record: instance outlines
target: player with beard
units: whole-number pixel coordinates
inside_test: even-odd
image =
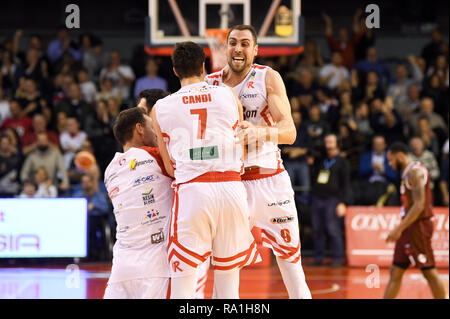
[[[167,260],[167,251],[170,209],[173,198],[171,188],[172,178],[168,176],[158,150],[157,143],[151,119],[142,108],[137,107],[122,111],[118,116],[114,125],[114,134],[118,142],[123,146],[124,152],[117,152],[105,171],[105,185],[114,208],[114,213],[117,224],[116,242],[113,251],[112,269],[104,297],[106,299],[167,299],[169,288],[169,266]]]
[[[430,184],[430,176],[428,171],[422,163],[412,161],[408,154],[409,150],[405,144],[397,142],[391,145],[388,151],[388,158],[389,164],[393,169],[402,171],[402,177],[400,189],[402,201],[402,208],[401,213],[402,219],[401,223],[388,234],[386,242],[396,242],[393,263],[391,270],[390,279],[385,291],[384,298],[388,299],[396,297],[399,291],[403,275],[405,271],[411,263],[415,267],[420,268],[430,287],[434,298],[439,299],[445,298],[446,294],[443,282],[439,278],[435,265],[433,252],[431,241],[433,230],[433,223],[431,219],[433,215],[432,208],[432,192]]]
[[[238,25],[231,28],[227,36],[227,57],[228,65],[221,70],[206,77],[206,81],[210,84],[220,86],[224,85],[232,88],[242,103],[244,112],[244,121],[239,126],[239,140],[246,146],[245,171],[242,179],[246,187],[251,217],[251,226],[260,227],[264,245],[271,248],[277,258],[277,262],[290,298],[312,298],[307,285],[301,263],[299,224],[290,177],[283,167],[278,144],[292,144],[296,138],[296,129],[291,114],[291,109],[283,81],[279,73],[269,67],[252,63],[258,51],[257,37],[254,28],[249,25]]]

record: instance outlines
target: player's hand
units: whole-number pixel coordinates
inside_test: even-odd
[[[395,242],[399,239],[401,235],[401,231],[397,228],[394,228],[388,235],[386,239],[386,242]]]
[[[238,138],[238,143],[244,145],[255,144],[257,141],[257,128],[251,123],[247,121],[244,121],[239,124],[237,133],[235,137]]]

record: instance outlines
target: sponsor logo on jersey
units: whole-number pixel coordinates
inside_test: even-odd
[[[276,206],[281,206],[289,204],[292,201],[288,199],[288,200],[281,201],[270,203],[268,205],[269,207]]]
[[[244,119],[253,118],[255,118],[257,115],[257,110],[247,110],[245,106],[243,106],[243,111]]]
[[[271,219],[271,223],[276,224],[281,224],[290,222],[294,221],[295,217],[292,215],[290,216],[276,217]]]
[[[133,186],[138,186],[146,183],[155,181],[157,178],[158,177],[152,174],[153,175],[149,175],[137,178],[133,183]]]
[[[154,194],[152,194],[153,188],[149,190],[142,193],[142,197],[144,204],[144,205],[148,205],[154,203],[155,203],[155,201]]]
[[[157,244],[163,242],[164,242],[164,235],[163,230],[161,227],[160,230],[158,233],[151,234],[151,243],[153,244]]]
[[[119,166],[122,166],[126,164],[126,158],[121,158],[123,159],[119,159],[118,162]]]
[[[108,195],[109,195],[110,199],[114,198],[119,192],[119,187],[116,187],[110,191]]]
[[[250,99],[255,98],[259,95],[256,93],[254,94],[243,94],[239,97],[245,99]]]
[[[137,161],[133,158],[129,165],[130,169],[130,170],[134,170],[138,167],[143,165],[153,163],[153,160],[149,159],[150,160]]]
[[[146,212],[145,215],[144,220],[142,223],[143,225],[148,224],[152,225],[153,224],[157,223],[165,219],[167,217],[159,214],[161,213],[158,210],[152,209],[151,210]]]

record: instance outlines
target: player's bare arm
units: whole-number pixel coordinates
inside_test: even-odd
[[[425,207],[425,182],[424,184],[425,177],[423,172],[419,169],[411,169],[407,176],[409,183],[411,187],[411,193],[413,201],[413,204],[402,221],[388,236],[386,240],[388,241],[396,241],[400,237],[402,232],[416,221]]]
[[[271,127],[265,126],[256,126],[247,121],[242,122],[240,126],[242,131],[240,139],[245,135],[251,135],[245,133],[257,130],[257,138],[265,141],[270,140],[270,136],[277,135],[278,139],[278,144],[294,144],[296,137],[296,128],[292,119],[290,103],[286,93],[285,85],[279,73],[272,69],[268,69],[266,77],[267,99],[269,112],[277,124]],[[249,138],[248,143],[251,144],[255,140]]]
[[[155,112],[156,107],[153,107],[153,108],[150,115],[152,119],[153,125],[156,135],[159,151],[164,163],[164,166],[168,175],[172,177],[174,177],[174,171],[170,157],[165,143],[163,137],[159,124],[156,117],[156,110]]]

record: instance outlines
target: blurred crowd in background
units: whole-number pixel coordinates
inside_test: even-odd
[[[409,144],[412,158],[423,163],[429,170],[432,182],[435,205],[448,205],[448,160],[449,88],[448,46],[441,31],[437,29],[431,32],[428,44],[422,48],[420,57],[406,54],[381,61],[378,57],[376,33],[362,24],[361,11],[357,11],[347,28],[334,29],[332,18],[323,12],[324,35],[332,59],[325,60],[316,43],[307,40],[302,55],[259,59],[255,62],[270,66],[279,72],[284,79],[298,136],[295,144],[282,146],[282,156],[296,191],[299,210],[309,211],[311,190],[314,183],[314,169],[324,154],[324,137],[331,132],[336,134],[341,155],[348,161],[350,168],[350,205],[399,205],[398,184],[400,174],[388,166],[385,149],[393,142],[400,141]],[[74,38],[66,28],[61,28],[50,43],[44,43],[39,34],[27,34],[25,43],[23,30],[18,30],[0,45],[0,197],[88,197],[90,215],[112,215],[112,210],[103,181],[103,172],[115,153],[122,150],[114,138],[112,128],[116,117],[121,110],[135,106],[138,95],[144,89],[157,88],[174,92],[180,87],[172,72],[169,57],[146,56],[140,51],[131,61],[123,61],[118,51],[105,52],[102,40],[94,34],[86,33]],[[80,170],[73,161],[79,151],[89,151],[96,157],[97,165],[89,171]]]

